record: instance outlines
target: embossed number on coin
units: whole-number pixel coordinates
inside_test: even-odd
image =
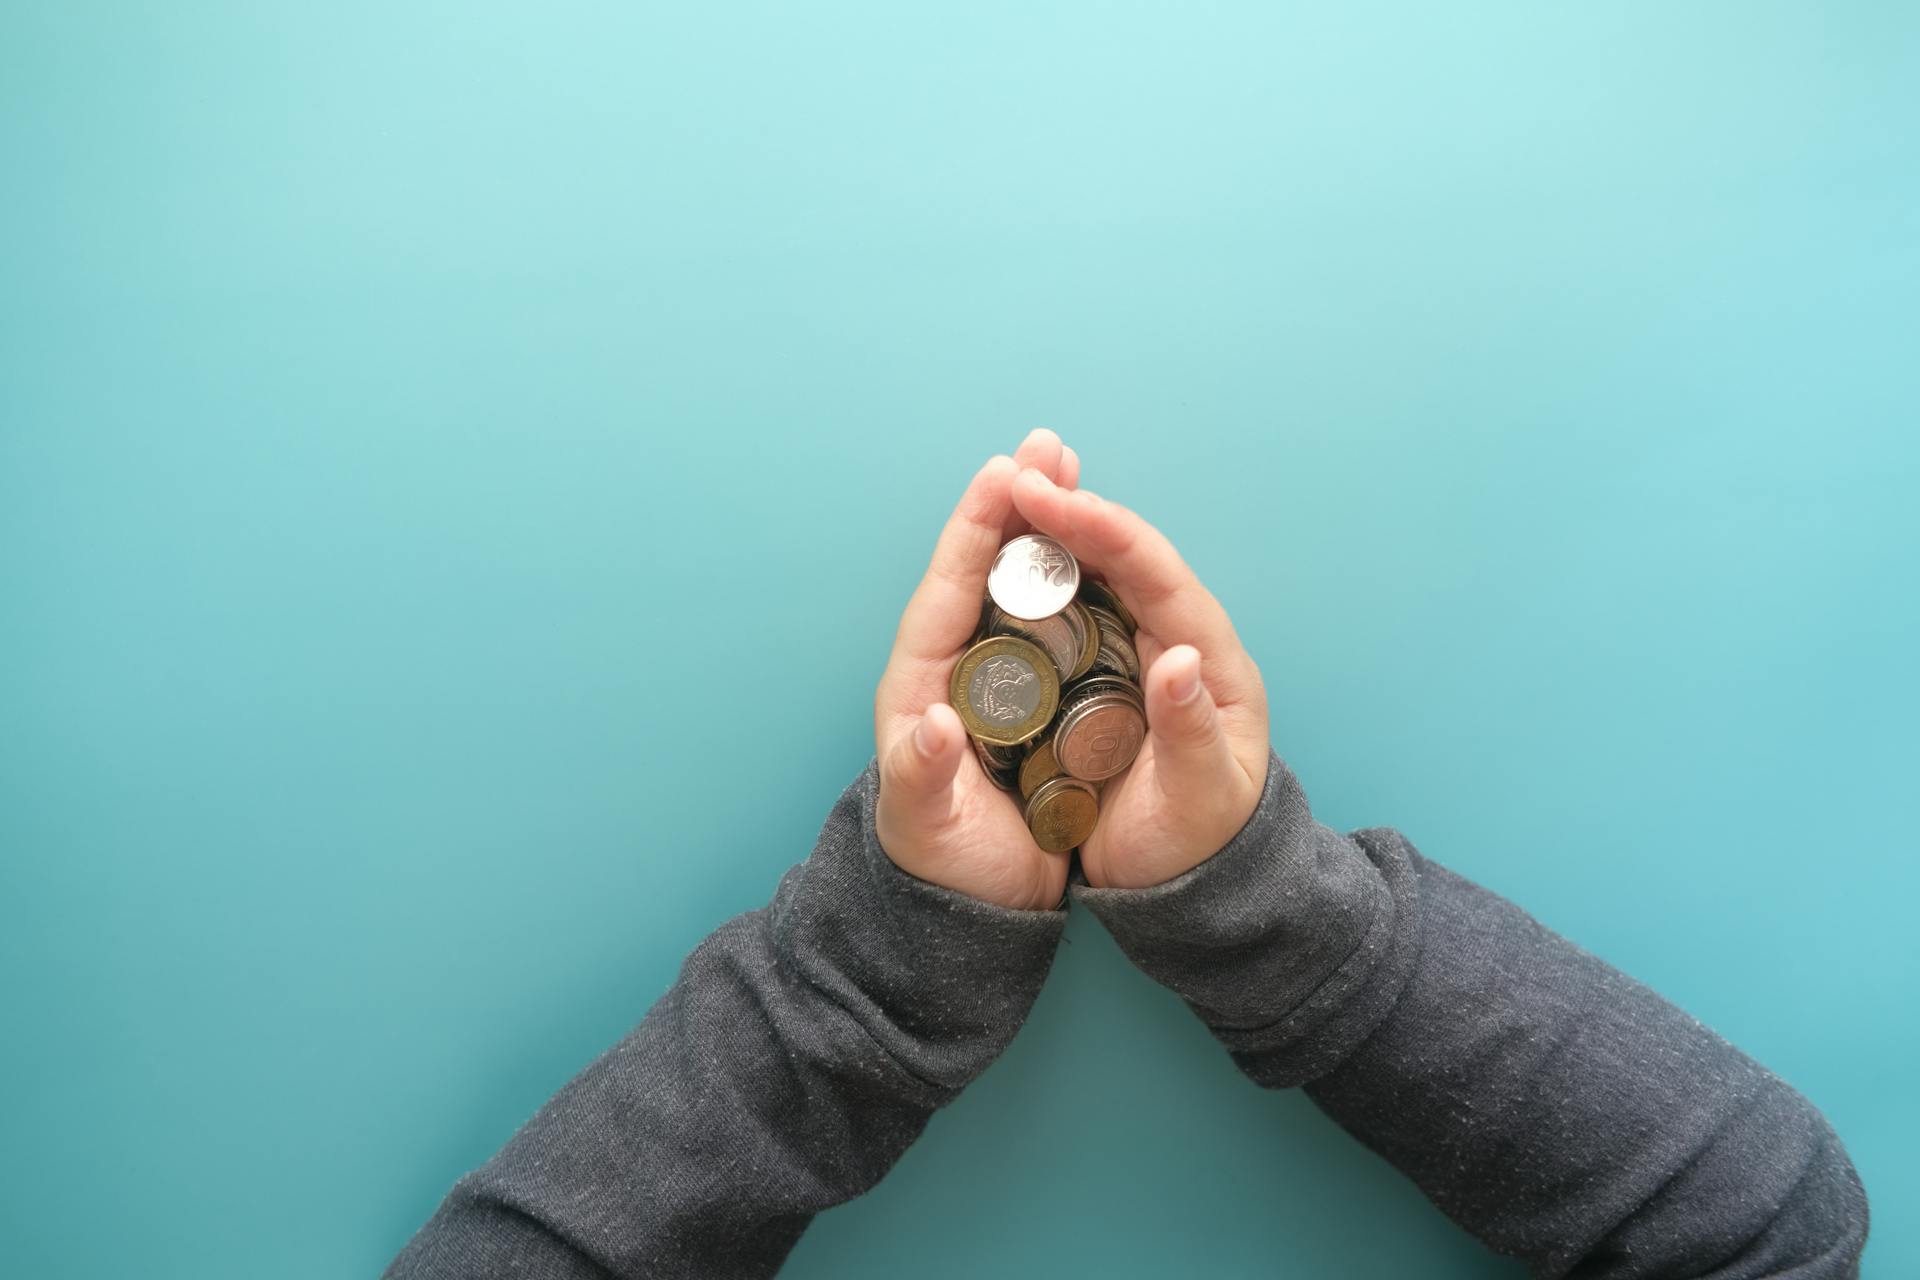
[[[1079,563],[1062,544],[1043,534],[1026,534],[1008,541],[998,552],[988,576],[988,591],[995,604],[1014,618],[1033,620],[1049,617],[1066,607],[1075,597],[1080,581]]]

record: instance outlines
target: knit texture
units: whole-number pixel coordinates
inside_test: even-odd
[[[892,864],[875,836],[876,758],[833,804],[810,855],[784,875],[769,905],[726,921],[688,956],[675,983],[632,1031],[557,1093],[493,1158],[461,1180],[388,1270],[388,1277],[747,1277],[773,1274],[815,1213],[866,1191],[892,1166],[932,1116],[997,1057],[1024,1020],[1052,961],[1068,912],[1005,909],[916,878]]]
[[[1299,1086],[1346,1130],[1408,1175],[1438,1207],[1494,1250],[1521,1258],[1541,1277],[1836,1277],[1856,1275],[1869,1224],[1865,1192],[1833,1129],[1807,1099],[1684,1011],[1542,925],[1519,907],[1427,859],[1390,827],[1340,834],[1313,820],[1296,775],[1274,752],[1254,816],[1215,856],[1177,879],[1141,891],[1074,887],[1073,899],[1099,917],[1137,966],[1182,996],[1253,1081],[1267,1087]]]
[[[1301,1087],[1340,1124],[1410,1177],[1435,1204],[1494,1250],[1523,1258],[1539,1277],[1855,1277],[1868,1226],[1866,1195],[1836,1135],[1808,1100],[1691,1017],[1506,901],[1429,860],[1389,827],[1338,834],[1313,819],[1294,773],[1273,753],[1255,814],[1214,857],[1166,884],[1132,891],[1073,885],[1070,897],[1098,917],[1139,967],[1180,994],[1256,1084]],[[727,921],[691,953],[676,982],[632,1032],[567,1084],[489,1162],[461,1179],[388,1270],[388,1277],[749,1277],[776,1271],[814,1214],[871,1188],[942,1107],[994,1060],[1024,1021],[1052,960],[1068,912],[1001,909],[900,872],[875,838],[876,759],[834,803],[809,858],[787,872],[768,906]]]

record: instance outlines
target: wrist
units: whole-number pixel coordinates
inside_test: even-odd
[[[766,913],[778,962],[795,980],[820,993],[904,1068],[917,1088],[932,1087],[944,1097],[961,1088],[994,1060],[1023,1022],[1049,970],[1067,915],[1066,911],[1022,911],[994,905],[921,879],[897,867],[880,846],[873,823],[878,767],[873,761],[835,800],[810,857],[787,872]]]

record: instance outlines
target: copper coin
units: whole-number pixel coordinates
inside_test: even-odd
[[[1118,690],[1088,687],[1105,681],[1089,681],[1071,698],[1063,710],[1052,740],[1056,760],[1067,774],[1089,781],[1097,781],[1113,776],[1131,764],[1145,739],[1146,725],[1141,699]]]
[[[1062,852],[1080,845],[1092,832],[1098,819],[1098,797],[1094,787],[1085,781],[1062,775],[1041,785],[1028,800],[1025,811],[1026,821],[1036,843],[1048,852]]]
[[[1051,737],[1039,740],[1019,767],[1018,776],[1018,787],[1023,797],[1030,797],[1039,785],[1063,773],[1054,754]]]

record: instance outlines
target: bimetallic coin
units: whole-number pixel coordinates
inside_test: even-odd
[[[992,601],[1013,618],[1036,620],[1056,615],[1074,598],[1080,582],[1079,565],[1070,552],[1056,540],[1041,534],[1024,534],[1002,545],[988,574],[988,591]]]
[[[971,735],[995,745],[1012,747],[1043,731],[1058,707],[1060,685],[1052,660],[1037,645],[1014,636],[992,636],[975,643],[962,655],[950,678],[950,700]]]
[[[1144,740],[1146,729],[1143,696],[1129,683],[1109,677],[1095,677],[1081,683],[1066,699],[1052,740],[1056,760],[1065,773],[1088,781],[1097,781],[1113,776],[1131,764]]]
[[[1110,586],[1102,580],[1082,575],[1077,597],[1088,605],[1106,609],[1118,619],[1130,638],[1138,629],[1137,621]]]
[[[1084,646],[1082,638],[1069,620],[1067,612],[1036,620],[1014,618],[990,603],[986,635],[1013,635],[1029,641],[1046,651],[1053,661],[1059,678],[1063,682],[1074,677],[1075,669]]]
[[[1098,655],[1100,642],[1100,634],[1096,620],[1085,604],[1076,598],[1061,614],[1075,632],[1080,644],[1080,649],[1067,679],[1077,679],[1085,675],[1092,667]]]
[[[1027,801],[1025,812],[1026,821],[1037,845],[1050,852],[1062,852],[1080,845],[1092,832],[1098,819],[1098,797],[1093,785],[1076,778],[1061,776],[1042,784]]]
[[[1020,766],[1017,777],[1018,789],[1023,797],[1030,797],[1035,789],[1044,782],[1064,774],[1054,754],[1051,738],[1039,739]]]

